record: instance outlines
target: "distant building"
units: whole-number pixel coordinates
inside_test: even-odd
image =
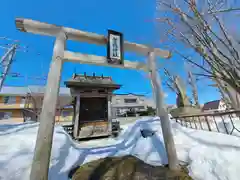
[[[170,104],[166,106],[167,111],[170,112],[172,112],[170,111],[174,109],[177,108],[177,105],[173,104]]]
[[[37,121],[39,115],[41,111],[44,95],[45,87],[41,86],[30,86],[22,87],[4,86],[0,92],[0,122],[6,122],[10,123],[23,122],[31,120]],[[127,111],[133,110],[138,111],[145,111],[148,106],[155,108],[155,104],[153,100],[142,95],[130,94],[114,94],[112,98],[112,111],[113,115],[119,115]],[[70,93],[70,88],[61,87],[59,91],[59,96],[58,100],[57,109],[55,113],[56,122],[64,122],[68,121],[68,122],[72,121],[73,112],[73,108],[71,104],[73,99]]]
[[[223,100],[214,100],[216,101],[212,101],[205,103],[202,109],[202,111],[223,111],[227,109],[227,107]]]
[[[124,114],[129,111],[133,111],[137,112],[146,111],[147,109],[147,107],[151,107],[155,108],[155,104],[153,100],[143,95],[131,94],[114,94],[114,96],[112,98],[112,108],[113,114],[119,116]]]
[[[4,86],[0,92],[0,122],[14,122],[12,123],[20,122],[24,122],[30,120],[37,121],[38,116],[41,111],[45,89],[46,88],[39,86],[34,86],[20,87]],[[56,116],[56,121],[60,121],[71,120],[72,113],[72,109],[71,104],[72,99],[70,95],[70,90],[67,88],[60,88],[59,97],[57,105]]]

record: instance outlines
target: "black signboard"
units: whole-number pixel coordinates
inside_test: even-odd
[[[111,30],[108,30],[108,34],[107,51],[107,59],[109,64],[123,65],[124,64],[124,60],[123,41],[123,37],[122,33]]]

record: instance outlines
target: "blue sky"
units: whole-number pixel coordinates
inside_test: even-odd
[[[11,72],[17,72],[25,76],[38,76],[47,75],[52,54],[54,38],[26,33],[17,31],[15,25],[14,21],[16,17],[22,17],[74,28],[106,35],[108,29],[112,29],[123,33],[126,40],[149,45],[156,45],[160,48],[158,37],[159,32],[156,32],[153,21],[155,13],[155,0],[133,0],[129,1],[125,0],[87,0],[73,0],[69,1],[65,0],[40,0],[36,1],[30,0],[1,0],[0,5],[1,5],[0,18],[1,22],[0,37],[5,36],[12,39],[20,40],[22,46],[29,46],[27,54],[21,51],[18,52],[11,68]],[[78,73],[86,72],[91,75],[94,72],[99,75],[103,74],[107,76],[112,76],[115,82],[124,86],[117,93],[136,93],[151,96],[151,88],[149,80],[146,78],[146,74],[140,71],[128,70],[122,70],[122,69],[65,63],[63,68],[61,85],[64,86],[63,82],[71,77],[74,71]],[[68,41],[67,46],[68,50],[85,53],[101,55],[106,56],[106,47],[93,45],[78,42]],[[184,76],[182,60],[176,54],[170,60],[158,59],[163,66],[167,66],[176,73]],[[205,83],[199,85],[200,101],[202,103],[209,100],[214,100],[219,98],[216,90],[212,88],[207,88]],[[14,78],[8,77],[6,81],[5,85],[23,86],[27,84],[39,84],[44,85],[43,81],[19,78]],[[125,52],[125,59],[141,61],[145,62],[145,57],[137,55],[131,52]],[[167,89],[163,88],[168,95],[166,99],[166,103],[171,104],[175,103],[176,96]],[[0,45],[7,41],[0,40]],[[0,56],[4,53],[0,48]]]

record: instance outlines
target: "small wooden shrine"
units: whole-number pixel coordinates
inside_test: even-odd
[[[73,104],[74,108],[73,123],[73,137],[76,139],[89,138],[103,136],[108,136],[112,134],[112,128],[111,105],[111,98],[114,90],[118,90],[121,86],[114,83],[111,77],[96,76],[94,72],[92,76],[86,75],[86,73],[81,75],[74,74],[71,80],[65,82],[65,84],[70,90],[72,96],[73,96],[74,100]]]

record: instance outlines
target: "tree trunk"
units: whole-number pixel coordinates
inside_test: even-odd
[[[193,76],[191,71],[188,71],[189,81],[190,86],[191,84],[192,90],[192,95],[195,102],[195,106],[200,109],[201,108],[200,105],[198,98],[198,94],[196,84],[196,82]]]

